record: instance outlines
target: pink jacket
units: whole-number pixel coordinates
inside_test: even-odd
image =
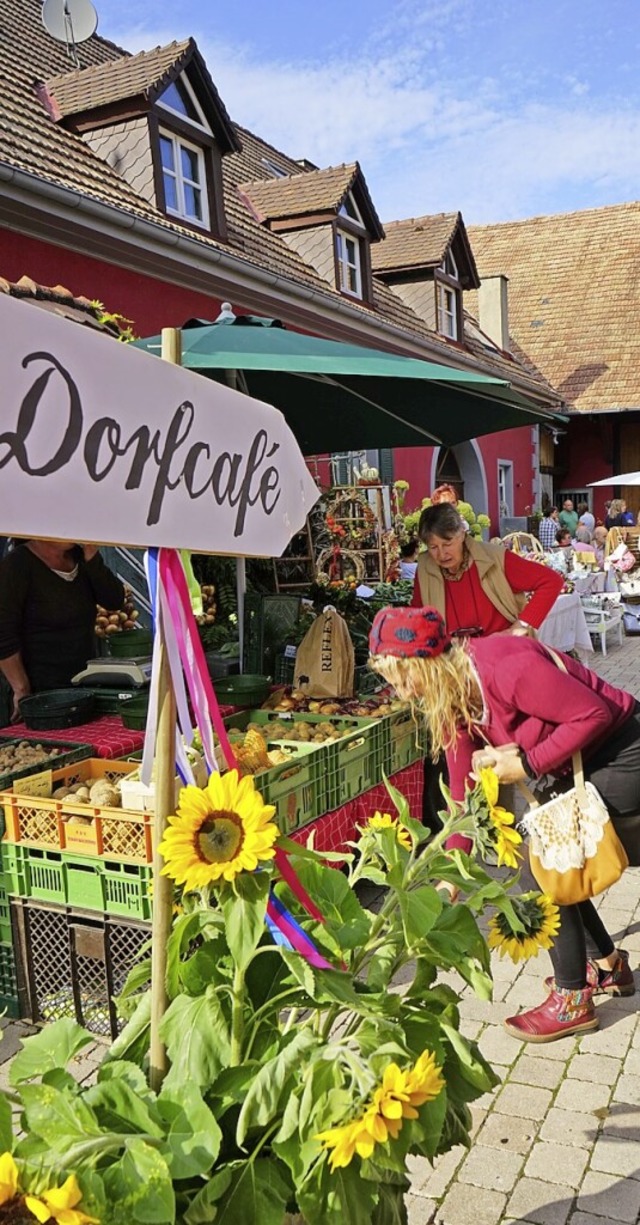
[[[532,775],[561,774],[569,768],[572,753],[580,748],[586,760],[610,737],[615,734],[634,711],[636,700],[631,694],[608,684],[593,672],[570,657],[561,655],[568,673],[560,671],[546,647],[526,637],[494,636],[469,640],[468,647],[480,678],[487,719],[482,728],[488,742],[495,746],[514,742],[524,751]],[[446,753],[453,799],[463,799],[465,781],[470,772],[472,752],[483,746],[483,739],[461,732],[455,749]]]

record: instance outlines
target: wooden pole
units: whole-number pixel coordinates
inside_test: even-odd
[[[176,707],[167,655],[162,643],[160,658],[158,707],[158,718],[155,749],[155,805],[153,883],[152,956],[150,1042],[150,1084],[153,1091],[159,1092],[168,1066],[166,1048],[160,1037],[159,1028],[168,1003],[166,985],[167,943],[171,929],[173,902],[173,881],[160,874],[164,862],[158,851],[165,829],[168,816],[174,812],[176,767],[175,759]],[[177,365],[181,365],[181,334],[178,329],[166,328],[162,330],[162,359]]]

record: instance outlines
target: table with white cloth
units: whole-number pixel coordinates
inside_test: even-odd
[[[561,651],[574,650],[580,654],[594,651],[579,593],[575,591],[559,595],[538,632],[538,640]]]

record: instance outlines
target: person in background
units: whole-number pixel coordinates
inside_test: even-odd
[[[590,553],[595,556],[595,548],[592,543],[592,535],[588,528],[579,524],[572,543],[573,547],[576,552]]]
[[[613,499],[609,504],[604,525],[608,530],[614,527],[622,527],[622,515],[623,503],[621,499]]]
[[[543,517],[540,522],[539,526],[538,535],[544,551],[552,549],[555,544],[557,531],[559,527],[558,509],[554,506],[548,506],[543,513]]]
[[[577,511],[579,518],[579,524],[587,528],[592,535],[596,527],[594,515],[590,511],[587,503],[583,501],[579,503],[578,502]]]
[[[561,670],[542,643],[511,637],[452,641],[436,609],[385,608],[375,616],[370,635],[370,663],[425,720],[433,753],[446,752],[453,800],[463,801],[467,784],[480,767],[492,767],[501,783],[514,783],[530,778],[543,787],[549,775],[555,790],[564,791],[574,783],[569,771],[573,752],[582,752],[586,776],[599,790],[632,864],[638,862],[638,815],[640,811],[640,706],[629,692],[613,687],[575,660],[563,654]],[[598,1027],[599,1021],[593,1002],[594,993],[630,996],[636,989],[627,954],[616,947],[591,901],[560,907],[560,927],[550,952],[555,977],[544,982],[549,994],[543,1003],[503,1022],[509,1033],[525,1042],[545,1042]],[[539,889],[528,868],[522,867],[523,890]],[[471,841],[455,834],[449,845],[471,852]]]
[[[627,503],[623,500],[621,502],[621,526],[628,526],[632,527],[636,526],[636,516],[632,510],[627,508]]]
[[[574,508],[573,503],[571,499],[566,499],[563,503],[563,507],[559,515],[559,521],[562,527],[567,528],[572,538],[574,536],[578,523],[578,515]]]
[[[606,528],[600,525],[595,528],[593,540],[596,555],[600,569],[604,569],[605,549],[608,532]]]
[[[468,535],[458,511],[451,505],[442,504],[424,509],[419,522],[419,535],[426,547],[418,560],[412,606],[434,605],[446,620],[448,633],[482,635],[495,633],[528,634],[539,627],[553,605],[562,587],[562,579],[549,568],[526,559],[501,545],[486,544]]]
[[[419,522],[419,535],[427,549],[419,556],[412,606],[435,605],[445,620],[448,632],[462,636],[481,636],[493,634],[529,635],[541,625],[562,589],[564,578],[549,567],[530,561],[498,544],[487,544],[470,537],[458,512],[452,505],[442,504],[424,509]],[[440,780],[446,770],[444,759],[433,761],[426,757],[424,774],[423,823],[434,831],[440,826],[439,812],[442,807]]]
[[[399,574],[400,580],[405,580],[414,581],[417,568],[417,561],[419,549],[419,539],[413,538],[400,547],[400,565]]]
[[[109,609],[121,608],[124,598],[124,585],[104,564],[96,546],[53,540],[29,540],[19,545],[0,562],[0,672],[12,690],[11,722],[19,721],[19,701],[31,693],[68,686],[72,678],[96,654],[95,625],[97,603]]]
[[[560,527],[557,532],[556,535],[555,547],[559,549],[566,549],[572,547],[572,539],[571,534],[568,529]]]

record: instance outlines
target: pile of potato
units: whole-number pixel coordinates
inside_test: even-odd
[[[215,623],[217,608],[215,586],[212,584],[201,585],[201,590],[203,606],[203,613],[195,618],[198,624],[203,625],[211,625]]]
[[[54,758],[67,750],[63,745],[59,748],[45,748],[41,743],[25,740],[17,742],[12,742],[0,748],[0,775],[11,773],[32,765],[43,764],[49,759]]]
[[[111,808],[120,807],[122,803],[121,794],[118,788],[106,779],[100,779],[93,781],[89,780],[83,783],[76,783],[71,785],[63,784],[54,790],[52,798],[77,804],[86,804],[95,807],[107,807]]]
[[[125,601],[121,610],[108,610],[98,605],[95,627],[95,633],[97,637],[107,637],[115,633],[133,629],[140,613],[135,609],[130,589],[125,588]]]
[[[275,721],[267,725],[249,724],[247,731],[255,730],[263,733],[268,730],[269,739],[314,744],[327,743],[338,739],[347,734],[354,729],[347,727],[342,727],[327,721],[309,723],[303,720],[293,721]]]
[[[360,699],[311,699],[302,691],[288,687],[273,694],[263,706],[276,712],[307,713],[328,715],[348,715],[375,718],[384,716],[406,708],[407,704],[388,694],[383,693]]]
[[[269,748],[265,735],[266,727],[253,724],[249,726],[244,734],[241,733],[231,739],[232,746],[241,776],[253,775],[272,766],[279,765],[291,760],[292,754],[278,747]],[[275,738],[270,733],[269,739]]]

